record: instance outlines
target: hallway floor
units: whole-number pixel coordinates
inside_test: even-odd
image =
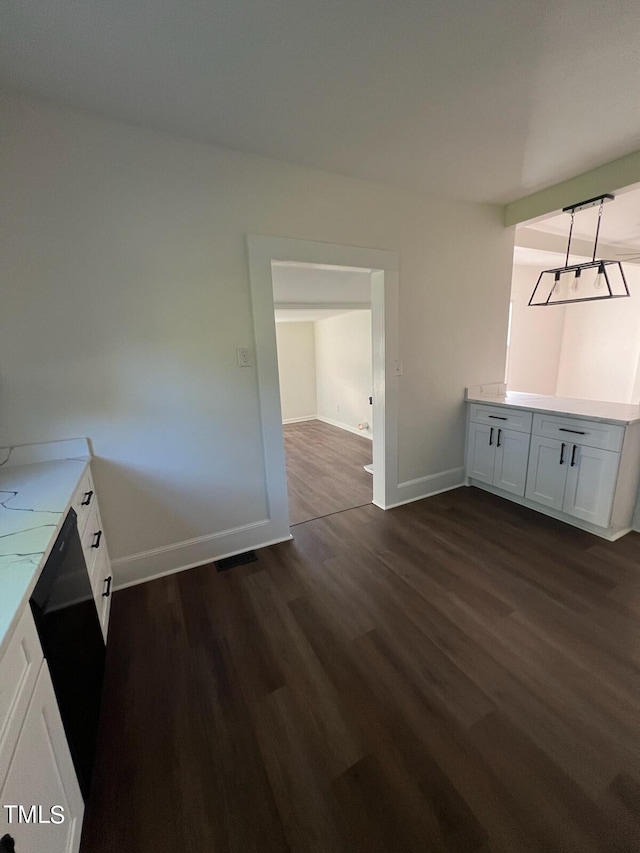
[[[290,524],[294,525],[336,512],[370,503],[372,499],[372,476],[363,470],[363,466],[372,462],[372,442],[366,438],[317,420],[283,425],[289,500]]]

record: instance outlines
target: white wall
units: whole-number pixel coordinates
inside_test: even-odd
[[[631,297],[567,306],[558,375],[557,394],[563,396],[628,403],[638,403],[640,399],[636,382],[640,360],[640,268],[627,263],[624,268]]]
[[[507,385],[510,390],[552,395],[556,395],[556,390],[564,326],[565,306],[529,307],[528,302],[543,267],[524,265],[514,265],[511,290],[512,312],[507,379]]]
[[[372,407],[368,403],[368,398],[372,393],[372,355],[371,310],[360,310],[315,322],[316,379],[317,387],[317,415],[321,419],[371,438]],[[364,422],[370,423],[369,430],[357,431],[357,425]]]
[[[316,417],[316,366],[314,322],[281,322],[276,324],[278,368],[282,415],[283,422]]]
[[[503,377],[513,232],[503,227],[500,207],[431,198],[414,189],[395,188],[239,154],[42,103],[4,96],[0,104],[3,128],[0,155],[0,217],[2,221],[0,341],[0,445],[89,435],[94,441],[97,486],[113,558],[141,554],[140,571],[151,572],[162,554],[176,567],[188,562],[188,555],[219,556],[235,547],[261,544],[260,522],[268,516],[256,370],[237,366],[236,347],[253,345],[246,234],[263,234],[393,250],[400,256],[399,330],[405,374],[399,378],[399,480],[424,479],[424,493],[432,489],[442,471],[462,472],[464,439],[463,387]],[[119,562],[115,574],[121,577],[128,563]]]

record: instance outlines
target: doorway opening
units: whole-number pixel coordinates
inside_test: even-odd
[[[315,264],[273,261],[272,271],[279,381],[291,526],[320,517],[371,503],[373,496],[373,370],[371,307],[371,270]]]
[[[309,295],[302,309],[298,303],[299,297],[288,298],[282,289],[278,295],[277,306],[279,310],[334,310],[344,312],[335,316],[345,316],[370,309],[371,350],[371,392],[365,395],[365,414],[349,413],[346,425],[359,431],[356,441],[363,441],[357,424],[369,424],[373,438],[371,442],[373,475],[362,472],[372,487],[371,501],[383,509],[397,502],[398,481],[397,460],[398,332],[398,255],[393,252],[283,238],[275,238],[249,235],[248,240],[250,280],[264,455],[266,494],[272,538],[290,533],[290,524],[296,524],[295,516],[290,520],[287,486],[283,408],[279,374],[274,291],[274,270],[311,267],[318,271],[350,271],[367,277],[369,304],[360,299],[346,299],[345,292],[324,290],[324,301],[313,301]],[[343,415],[342,403],[334,401],[337,414]],[[331,423],[319,421],[322,426],[333,427]],[[336,302],[340,308],[330,309]],[[351,432],[337,427],[347,435]]]

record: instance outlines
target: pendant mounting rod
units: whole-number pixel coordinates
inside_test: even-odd
[[[571,221],[568,239],[567,249],[565,263],[565,269],[568,265],[570,254],[570,248],[571,244],[572,234],[574,223],[575,214],[572,210],[571,215]]]
[[[604,201],[603,199],[600,203],[596,230],[594,242],[593,255],[592,260],[595,261],[596,259],[597,246],[600,228],[601,223]]]
[[[614,200],[615,195],[608,193],[585,200],[568,206],[563,208],[561,212],[570,212],[572,213],[590,208],[598,205],[602,205],[607,202]]]

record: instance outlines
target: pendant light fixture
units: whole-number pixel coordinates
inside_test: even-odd
[[[544,306],[625,297],[630,295],[621,262],[610,260],[596,260],[597,246],[604,203],[614,199],[613,195],[605,194],[563,208],[563,212],[570,213],[571,218],[565,263],[564,267],[547,270],[541,272],[528,304],[530,306]],[[575,213],[595,206],[599,206],[592,261],[569,266],[569,258]]]

